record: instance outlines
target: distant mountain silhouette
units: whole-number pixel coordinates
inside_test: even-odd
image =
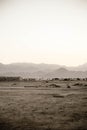
[[[59,69],[47,74],[45,77],[50,78],[57,78],[55,77],[62,78],[86,78],[87,76],[87,71],[83,72],[85,71],[72,71],[62,68]]]
[[[57,78],[55,77],[62,78],[83,78],[87,77],[87,63],[76,67],[69,67],[61,65],[49,64],[43,64],[45,63],[40,64],[26,63],[18,63],[6,64],[8,65],[0,63],[0,76],[19,76],[23,77],[36,78]]]

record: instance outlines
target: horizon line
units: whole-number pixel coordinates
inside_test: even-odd
[[[38,65],[42,64],[49,65],[56,65],[60,66],[64,67],[62,66],[69,67],[76,67],[87,64],[87,62],[83,63],[84,64],[72,65],[67,65],[63,64],[51,63],[39,62],[41,63],[28,62],[14,62],[6,63],[0,62],[0,64],[6,65],[15,64],[34,64]]]

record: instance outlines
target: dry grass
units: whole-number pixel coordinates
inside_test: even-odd
[[[52,81],[45,83],[47,82],[41,81],[36,81],[36,83],[34,81],[33,83],[29,82],[21,82],[11,83],[13,82],[5,83],[0,83],[0,130],[87,130],[87,90],[85,86],[85,88],[72,85],[76,83],[75,81],[71,82],[68,81],[67,82],[61,81]],[[60,88],[56,87],[46,87],[47,85],[50,86],[51,84],[55,84],[61,86]],[[68,82],[70,83],[71,88],[69,90],[67,87]],[[13,87],[12,84],[16,84]],[[38,87],[35,87],[35,85],[36,84]],[[34,87],[29,87],[30,86],[34,86]],[[28,87],[24,87],[24,86],[28,86]],[[83,85],[83,80],[82,83]]]

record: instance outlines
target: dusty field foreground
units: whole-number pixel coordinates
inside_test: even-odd
[[[87,90],[86,81],[69,81],[69,84],[71,88],[67,88],[67,86],[68,82],[60,81],[51,81],[47,82],[43,81],[37,81],[35,82],[15,82],[17,83],[11,82],[0,82],[0,130],[87,130]]]

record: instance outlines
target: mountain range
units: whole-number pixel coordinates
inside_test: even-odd
[[[0,76],[20,76],[26,78],[57,78],[55,77],[60,78],[86,78],[87,76],[87,63],[85,63],[85,64],[74,67],[70,67],[63,65],[52,64],[48,64],[40,63],[42,64],[26,63],[20,63],[4,64],[0,63]]]

